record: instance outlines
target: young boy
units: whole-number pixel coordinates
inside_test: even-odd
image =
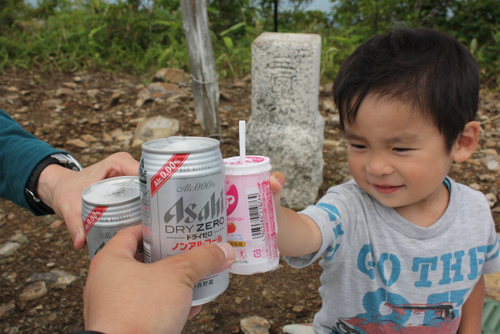
[[[283,173],[274,173],[271,180],[277,207],[279,249],[292,267],[306,267],[321,258],[322,271],[320,292],[323,306],[314,319],[314,333],[480,333],[484,293],[484,274],[500,270],[499,246],[489,206],[483,194],[453,181],[447,175],[453,162],[463,162],[471,156],[478,142],[480,126],[474,120],[478,106],[479,72],[477,64],[470,52],[454,38],[444,33],[426,29],[403,29],[373,37],[363,44],[343,63],[335,80],[333,92],[348,146],[348,164],[354,180],[331,188],[317,204],[296,213],[279,205],[280,194],[284,181]],[[309,333],[306,327],[291,325],[283,330],[290,333]]]

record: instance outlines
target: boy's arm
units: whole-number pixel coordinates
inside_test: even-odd
[[[278,232],[277,236],[279,249],[281,254],[286,256],[295,257],[306,255],[316,252],[321,247],[322,238],[320,230],[316,223],[308,216],[299,214],[287,208],[282,207],[280,203],[281,195],[281,190],[283,189],[285,178],[283,174],[279,172],[275,172],[271,176],[270,182],[274,197],[275,206],[278,225]]]
[[[458,332],[460,334],[481,334],[481,326],[483,309],[484,305],[485,289],[485,283],[484,276],[482,275],[478,282],[475,286],[469,297],[463,305],[462,310],[461,320]]]

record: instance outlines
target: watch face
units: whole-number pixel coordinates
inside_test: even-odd
[[[75,171],[79,171],[83,169],[83,168],[77,160],[69,154],[57,153],[50,156],[58,160],[61,165],[69,169],[71,169]]]

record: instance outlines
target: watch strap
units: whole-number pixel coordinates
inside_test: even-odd
[[[71,156],[67,154],[58,153],[53,155],[48,156],[39,162],[32,172],[27,182],[25,189],[25,193],[28,203],[31,207],[36,213],[41,215],[54,214],[53,209],[48,206],[40,200],[36,191],[38,184],[39,177],[42,171],[49,165],[53,164],[57,164],[69,169],[73,170],[78,171],[82,169],[81,165]]]

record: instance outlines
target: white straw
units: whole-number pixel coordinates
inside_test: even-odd
[[[244,164],[245,162],[246,157],[245,142],[245,137],[246,125],[244,120],[240,120],[239,123],[239,130],[240,150],[240,160],[241,164]]]

